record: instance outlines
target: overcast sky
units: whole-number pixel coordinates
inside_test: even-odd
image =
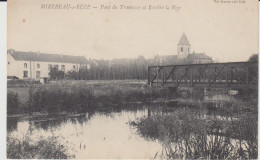
[[[220,61],[244,61],[249,58],[251,54],[258,52],[258,0],[246,0],[246,4],[229,4],[217,3],[212,0],[69,0],[8,0],[8,49],[14,49],[20,51],[39,51],[44,53],[84,55],[88,58],[104,59],[121,58],[132,58],[142,55],[148,58],[158,55],[173,55],[177,54],[177,44],[183,32],[185,32],[192,46],[192,51],[199,52],[204,52],[208,55]],[[171,6],[173,5],[181,7],[180,11],[172,10],[154,10],[150,11],[146,10],[142,11],[136,10],[102,10],[98,9],[84,10],[69,10],[41,9],[41,4],[45,3],[58,3],[75,5],[78,4],[90,4],[98,7],[102,4],[111,5],[141,5],[158,4]]]

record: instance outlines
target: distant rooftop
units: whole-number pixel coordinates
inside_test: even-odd
[[[180,39],[178,43],[178,45],[190,45],[190,44],[185,34],[186,33],[183,33],[181,38]]]
[[[84,56],[73,56],[57,54],[51,54],[35,52],[28,52],[16,51],[12,49],[11,49],[7,51],[15,60],[26,61],[30,61],[47,62],[53,62],[68,63],[83,64],[88,62]]]
[[[212,60],[212,58],[208,56],[204,53],[197,53],[193,52],[193,53],[188,55],[188,59],[205,59]]]
[[[163,58],[173,58],[177,59],[177,55],[161,55],[159,56],[158,54],[158,57]]]

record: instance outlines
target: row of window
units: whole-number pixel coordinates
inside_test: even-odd
[[[53,67],[59,69],[59,65],[55,65],[49,64],[48,66],[48,70],[49,70]],[[65,71],[65,65],[61,65],[61,70],[64,71]]]
[[[24,63],[24,68],[27,68],[27,63]],[[40,64],[37,64],[37,68],[40,68]]]
[[[65,65],[61,65],[61,70],[64,71],[65,71]],[[49,64],[48,66],[48,70],[50,70],[51,66],[52,68],[52,64]],[[59,69],[59,65],[53,65],[55,68]],[[27,68],[27,63],[24,63],[24,68]],[[73,64],[73,70],[77,69],[76,68],[75,64],[74,66]],[[40,68],[40,64],[37,64],[37,68]]]
[[[28,78],[28,71],[23,71],[23,78]],[[41,72],[40,71],[36,71],[36,78],[39,78],[41,76]]]
[[[181,47],[181,52],[183,52],[183,47]],[[189,51],[189,46],[188,48],[188,53]]]

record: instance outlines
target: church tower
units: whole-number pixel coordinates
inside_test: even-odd
[[[185,34],[186,33],[183,33],[177,45],[177,58],[179,59],[183,59],[187,58],[187,57],[190,52],[190,46],[191,46]]]

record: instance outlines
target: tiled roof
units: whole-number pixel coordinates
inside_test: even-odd
[[[190,44],[185,34],[186,33],[183,33],[181,38],[180,39],[178,43],[178,45],[190,45]]]
[[[167,59],[177,59],[177,55],[163,55],[159,56],[160,58]]]
[[[208,56],[204,53],[193,53],[188,55],[188,59],[205,59],[212,60],[212,58]]]
[[[47,62],[52,62],[69,63],[82,64],[87,63],[87,60],[82,56],[71,56],[67,55],[51,54],[42,53],[32,52],[24,52],[12,50],[8,50],[7,52],[16,60],[25,61],[30,61]]]

